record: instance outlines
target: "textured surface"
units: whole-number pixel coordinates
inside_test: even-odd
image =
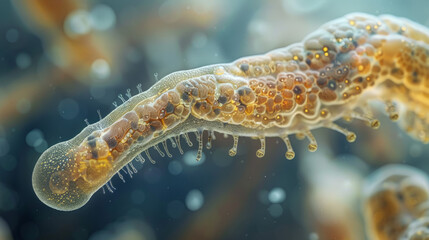
[[[402,114],[401,123],[411,135],[423,141],[428,141],[426,117],[428,80],[428,31],[420,25],[391,16],[376,17],[357,13],[327,23],[299,43],[269,52],[265,55],[242,58],[230,64],[215,65],[193,70],[179,72],[163,78],[152,88],[131,98],[103,120],[91,126],[92,130],[81,133],[68,144],[56,145],[44,153],[35,167],[33,182],[37,194],[45,203],[59,209],[70,210],[78,207],[115,174],[141,152],[153,146],[158,150],[157,144],[190,131],[196,131],[199,144],[197,159],[201,157],[203,130],[222,132],[234,135],[234,145],[230,154],[235,155],[239,135],[260,138],[261,147],[257,152],[258,158],[265,155],[265,137],[280,136],[289,148],[285,156],[290,160],[295,155],[288,139],[289,134],[297,134],[309,138],[309,151],[317,150],[317,142],[309,130],[326,127],[343,133],[351,143],[357,135],[333,123],[340,117],[362,119],[375,129],[379,126],[378,120],[374,119],[367,106],[368,100],[376,99],[384,102],[392,120],[396,120]],[[175,137],[175,144],[181,144]]]

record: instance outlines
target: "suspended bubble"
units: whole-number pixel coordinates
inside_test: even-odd
[[[35,144],[37,140],[45,138],[44,137],[42,131],[39,129],[32,129],[26,136],[26,142],[28,146],[33,147],[37,145]]]
[[[116,17],[114,12],[112,8],[106,5],[102,4],[98,4],[91,10],[90,15],[90,21],[92,28],[102,31],[106,30],[114,26],[116,21]]]
[[[143,203],[145,199],[145,195],[143,191],[141,190],[134,190],[131,194],[131,199],[134,204],[138,204],[139,205]]]
[[[19,33],[16,29],[12,28],[10,29],[6,32],[6,39],[8,42],[13,43],[17,41],[19,37]]]
[[[273,204],[269,206],[268,211],[271,216],[277,218],[275,217],[280,217],[283,213],[283,209],[281,205],[279,204]]]
[[[183,216],[183,215],[185,211],[185,207],[183,203],[180,201],[176,200],[171,202],[167,205],[167,213],[171,218],[178,219]]]
[[[204,152],[203,152],[200,160],[198,161],[196,160],[197,150],[189,150],[191,151],[187,151],[183,156],[183,160],[186,165],[191,166],[195,166],[200,165],[204,162],[206,157],[205,156]]]
[[[172,161],[168,164],[168,168],[169,172],[173,175],[179,175],[183,170],[182,164],[178,161],[174,160]]]
[[[16,62],[17,66],[21,69],[24,69],[30,66],[32,61],[31,60],[30,56],[26,53],[19,53],[16,58]]]
[[[275,188],[274,188],[269,192],[268,197],[269,201],[272,203],[280,203],[284,201],[286,196],[286,195],[285,191],[281,188],[277,188],[279,187]]]
[[[108,62],[106,60],[102,59],[97,59],[92,63],[91,68],[92,75],[97,79],[105,79],[109,77],[111,72],[110,66]]]
[[[12,238],[10,230],[8,225],[1,217],[0,219],[0,239],[3,240],[12,240]]]
[[[310,233],[309,238],[309,240],[319,240],[319,237],[317,233],[313,232],[314,233]]]
[[[34,148],[37,152],[42,153],[48,148],[48,144],[45,139],[41,139],[35,142],[36,146]]]
[[[201,208],[204,202],[204,198],[202,193],[199,190],[195,189],[193,190],[192,190],[187,194],[185,202],[188,209],[192,211],[195,211]]]
[[[89,33],[91,29],[91,23],[89,15],[87,11],[81,10],[76,10],[68,15],[64,23],[64,29],[67,35],[68,35],[72,37],[78,35],[83,35]]]
[[[62,100],[61,100],[58,106],[58,110],[61,117],[67,120],[71,120],[75,118],[78,114],[79,112],[79,108],[78,104],[75,100],[67,98]]]

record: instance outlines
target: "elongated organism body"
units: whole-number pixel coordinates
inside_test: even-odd
[[[401,125],[413,136],[423,141],[429,140],[427,114],[429,95],[429,30],[408,20],[389,16],[376,17],[356,12],[326,24],[300,42],[262,55],[242,58],[228,64],[221,64],[173,73],[163,78],[148,90],[131,97],[100,121],[87,127],[73,139],[54,145],[42,154],[35,167],[33,174],[33,187],[38,197],[49,206],[61,210],[74,210],[85,204],[93,194],[143,151],[150,157],[147,151],[152,146],[162,154],[157,144],[162,143],[168,155],[167,139],[180,148],[179,136],[183,135],[189,143],[187,132],[195,132],[199,143],[197,159],[201,156],[204,129],[209,133],[209,148],[214,131],[233,135],[234,143],[229,155],[235,155],[239,136],[255,137],[260,139],[261,147],[257,152],[257,157],[263,157],[265,152],[265,137],[281,137],[287,145],[286,158],[291,159],[295,155],[288,137],[292,133],[309,138],[309,151],[316,151],[317,143],[310,131],[317,128],[326,127],[343,133],[351,143],[357,135],[333,123],[339,118],[360,119],[377,129],[379,122],[373,118],[367,104],[369,100],[380,100],[386,103],[386,109],[393,120],[400,119]]]

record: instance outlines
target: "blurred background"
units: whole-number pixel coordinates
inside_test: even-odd
[[[0,239],[92,239],[294,239],[365,239],[364,224],[360,209],[362,182],[373,170],[387,163],[405,163],[429,172],[429,165],[426,158],[429,148],[407,136],[384,115],[379,115],[382,125],[376,132],[356,121],[346,126],[357,133],[359,139],[353,144],[347,143],[341,134],[323,129],[314,132],[320,146],[316,153],[307,153],[305,141],[301,142],[293,137],[292,142],[298,156],[290,162],[284,158],[286,148],[280,139],[267,139],[267,153],[263,159],[256,158],[254,150],[258,148],[260,142],[250,139],[240,139],[237,157],[228,157],[228,150],[232,145],[232,138],[218,135],[211,150],[205,149],[203,159],[195,163],[196,147],[186,147],[184,156],[172,147],[173,158],[162,158],[152,153],[158,164],[136,165],[140,172],[131,179],[127,175],[125,184],[115,176],[113,183],[117,190],[113,193],[98,191],[83,208],[70,212],[62,212],[51,209],[38,200],[32,189],[31,178],[34,165],[41,153],[53,144],[72,138],[86,126],[85,119],[92,123],[98,121],[97,109],[104,116],[114,109],[113,102],[122,103],[117,94],[137,93],[136,85],[141,83],[144,90],[169,73],[211,64],[229,62],[243,56],[259,54],[300,41],[309,33],[325,22],[356,11],[378,15],[387,13],[407,18],[429,27],[428,2],[424,0],[403,1],[399,0],[361,1],[317,0],[236,0],[166,0],[158,1],[136,0],[61,0],[7,0],[0,3]]]

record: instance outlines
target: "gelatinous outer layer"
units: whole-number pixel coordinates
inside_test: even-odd
[[[424,226],[429,225],[429,183],[426,174],[418,169],[402,165],[389,165],[378,170],[368,179],[364,196],[363,206],[365,211],[365,221],[367,225],[368,237],[374,240],[395,240],[402,239],[406,240],[415,239],[427,239],[429,236],[428,232],[425,233],[426,238],[417,238],[423,236],[418,230]]]
[[[213,65],[192,70],[177,72],[164,77],[150,89],[131,98],[100,121],[87,127],[73,139],[55,145],[42,154],[34,169],[33,184],[36,194],[47,205],[60,210],[71,210],[81,207],[95,191],[142,151],[181,133],[198,130],[212,130],[234,135],[264,138],[274,136],[285,137],[289,134],[300,133],[322,127],[332,127],[332,123],[339,118],[352,115],[356,108],[364,107],[368,100],[398,101],[404,104],[412,117],[406,119],[403,124],[413,136],[425,136],[424,131],[429,85],[429,70],[427,58],[429,54],[429,31],[417,24],[391,16],[376,17],[357,13],[327,23],[299,43],[261,55],[242,58],[228,64]],[[420,128],[411,128],[418,121]]]

